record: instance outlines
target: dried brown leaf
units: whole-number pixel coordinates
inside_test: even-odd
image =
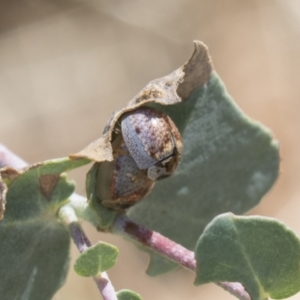
[[[70,159],[75,159],[86,158],[97,162],[113,160],[111,142],[112,134],[118,120],[124,113],[151,102],[163,105],[172,105],[186,100],[194,89],[205,84],[208,80],[213,69],[207,48],[202,42],[194,41],[195,51],[187,63],[167,76],[154,80],[149,83],[130,101],[126,107],[118,111],[114,112],[110,120],[104,129],[103,136],[99,139],[93,142],[84,149],[78,153],[70,155]]]

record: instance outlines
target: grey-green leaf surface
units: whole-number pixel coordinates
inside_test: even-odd
[[[197,244],[195,252],[198,268],[195,284],[201,284],[209,282],[227,281],[228,282],[239,282],[243,284],[253,300],[260,300],[269,298],[276,299],[283,299],[291,296],[300,290],[300,271],[299,267],[300,259],[300,242],[296,235],[283,224],[276,220],[268,218],[264,218],[255,216],[251,217],[238,217],[228,213],[216,217],[205,229]]]
[[[160,255],[155,253],[155,252],[150,251],[146,251],[150,254],[151,259],[149,263],[148,267],[146,271],[147,275],[153,277],[157,276],[161,274],[161,270],[164,270],[164,273],[174,271],[179,268],[179,265],[172,261],[167,259],[163,259]]]
[[[74,183],[67,181],[66,176],[60,173],[89,162],[85,160],[72,161],[68,159],[60,159],[35,165],[22,172],[1,169],[2,176],[8,184],[8,191],[6,197],[6,210],[3,219],[0,223],[0,237],[1,241],[0,250],[0,291],[1,299],[32,300],[51,299],[59,287],[64,283],[68,268],[70,239],[68,233],[62,224],[56,219],[56,213],[59,207],[65,203],[74,190]]]
[[[120,290],[117,294],[117,296],[118,300],[142,300],[142,299],[139,294],[136,293],[130,290]]]
[[[97,180],[100,180],[97,176],[98,167],[98,163],[95,163],[92,167],[87,174],[86,179],[86,192],[87,198],[89,202],[90,207],[95,211],[98,217],[99,225],[102,229],[109,227],[113,222],[118,213],[118,212],[115,211],[107,208],[102,205],[96,195],[96,188]]]
[[[94,276],[111,268],[115,265],[116,261],[119,252],[116,246],[114,246],[103,242],[99,242],[94,245],[81,254],[76,261],[74,265],[74,269],[77,274],[84,277],[89,277]]]
[[[239,214],[244,213],[259,203],[262,198],[270,189],[278,176],[279,160],[278,144],[272,137],[270,131],[260,124],[247,117],[237,106],[231,98],[217,74],[213,72],[208,82],[202,88],[197,88],[185,102],[170,106],[161,106],[160,108],[169,114],[180,129],[183,137],[184,147],[181,163],[176,173],[169,178],[158,182],[149,196],[128,211],[129,216],[144,225],[159,232],[190,249],[193,250],[197,240],[207,223],[218,214],[229,211]],[[157,274],[166,272],[170,269],[162,267],[161,269],[157,263],[158,269],[154,272]]]

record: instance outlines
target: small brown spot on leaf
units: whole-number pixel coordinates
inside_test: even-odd
[[[52,194],[60,178],[60,175],[58,174],[47,174],[40,176],[39,180],[40,190],[41,192],[45,197],[48,201],[51,201]]]

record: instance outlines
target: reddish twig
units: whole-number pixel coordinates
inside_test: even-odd
[[[162,235],[143,226],[135,222],[130,219],[125,215],[121,215],[117,217],[117,218],[113,226],[113,232],[117,233],[124,237],[144,246],[156,252],[178,264],[194,272],[198,271],[197,270],[197,264],[194,258],[194,252],[191,251],[178,244]],[[232,282],[219,282],[216,284],[224,289],[241,300],[251,300],[251,298],[242,285],[243,284]]]
[[[106,272],[102,272],[95,276],[93,278],[102,296],[103,300],[117,300],[117,298],[115,290]],[[79,223],[75,222],[73,222],[69,224],[69,231],[72,238],[80,253],[82,253],[88,249],[91,245],[91,243],[85,234],[82,228]]]
[[[77,219],[75,212],[71,206],[65,205],[67,206],[62,207],[59,212],[59,216],[62,221],[69,229],[70,235],[78,249],[80,253],[82,253],[91,247],[91,243],[82,228]],[[116,292],[106,272],[102,272],[97,275],[93,277],[98,289],[102,296],[103,300],[117,300]]]
[[[104,300],[118,300],[116,293],[108,276],[106,272],[102,272],[102,273],[96,276],[94,276],[94,280],[98,288],[102,295],[103,299]]]
[[[113,232],[120,234],[124,237],[139,243],[148,248],[166,257],[184,267],[195,272],[196,270],[196,261],[194,257],[194,252],[191,251],[176,243],[160,234],[149,229],[141,225],[134,222],[125,215],[119,215],[113,225]]]
[[[68,228],[71,236],[80,253],[82,253],[88,249],[90,246],[91,248],[91,243],[85,234],[82,228],[78,222],[70,222],[72,223],[68,224]]]

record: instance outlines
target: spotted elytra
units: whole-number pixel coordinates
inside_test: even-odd
[[[124,115],[121,120],[121,130],[124,141],[133,159],[141,170],[147,170],[147,176],[152,180],[158,180],[172,175],[179,163],[182,152],[182,141],[181,136],[176,126],[169,116],[162,112],[148,107],[141,107]]]
[[[168,177],[173,174],[179,163],[183,147],[180,134],[176,126],[169,116],[157,110],[147,107],[141,107],[124,114],[121,118],[121,132],[117,131],[118,134],[112,144],[114,161],[110,162],[106,161],[99,164],[98,171],[98,182],[96,194],[102,205],[115,210],[123,210],[129,208],[147,195],[153,188],[155,181]]]

